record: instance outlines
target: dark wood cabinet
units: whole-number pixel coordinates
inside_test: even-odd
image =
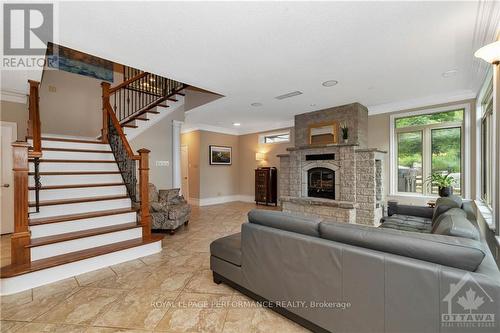
[[[277,205],[277,169],[274,167],[260,167],[255,170],[255,198],[256,204]]]

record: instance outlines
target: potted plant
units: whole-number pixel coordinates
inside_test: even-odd
[[[429,186],[433,186],[433,185],[438,187],[438,192],[439,196],[443,197],[447,197],[452,195],[453,193],[453,186],[454,178],[449,174],[444,175],[440,173],[434,173],[426,179],[426,183],[430,184],[429,185]]]
[[[348,128],[346,124],[345,123],[340,126],[342,134],[343,141],[344,143],[348,143]]]

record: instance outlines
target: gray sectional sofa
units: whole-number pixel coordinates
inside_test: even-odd
[[[460,202],[452,208],[442,209],[446,215],[432,225],[433,211],[421,222],[430,223],[430,231],[420,232],[399,230],[395,227],[376,228],[358,225],[323,222],[319,219],[307,219],[274,211],[252,210],[248,215],[248,222],[242,225],[241,233],[218,239],[211,244],[211,266],[215,283],[226,283],[259,301],[272,301],[272,309],[316,332],[498,332],[500,313],[500,272],[480,232],[474,216],[471,202]],[[467,315],[486,313],[487,317],[472,317],[473,323]],[[403,214],[398,214],[401,230]],[[465,294],[472,289],[475,294]]]

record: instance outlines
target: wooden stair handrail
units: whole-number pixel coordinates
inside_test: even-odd
[[[122,88],[123,88],[140,79],[150,74],[151,73],[145,72],[143,72],[129,79],[114,87],[109,89],[109,93],[111,94],[117,91]]]
[[[140,155],[135,155],[130,145],[116,116],[112,109],[111,105],[110,105],[109,101],[107,101],[105,107],[106,112],[113,125],[115,128],[123,143],[128,155],[131,159],[138,160],[140,159]]]
[[[29,97],[29,110],[28,131],[28,135],[32,137],[33,143],[33,149],[29,153],[30,157],[39,157],[42,155],[41,142],[41,126],[39,106],[39,87],[40,83],[32,80],[28,80],[30,88]]]

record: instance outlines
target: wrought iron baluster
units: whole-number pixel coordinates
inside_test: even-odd
[[[38,214],[40,210],[39,199],[39,192],[41,188],[41,179],[39,170],[39,166],[40,162],[38,157],[34,158],[34,169],[35,195],[35,205],[36,211]]]
[[[115,159],[117,163],[128,193],[132,201],[137,202],[137,198],[136,194],[137,188],[136,165],[136,161],[130,158],[116,129],[113,124],[111,120],[109,120],[108,136],[108,140],[113,152]]]

